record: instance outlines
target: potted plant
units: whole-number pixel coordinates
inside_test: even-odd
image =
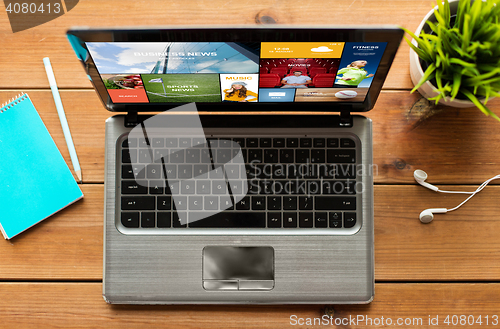
[[[417,90],[426,98],[440,104],[457,107],[469,107],[476,106],[487,115],[491,115],[500,121],[500,118],[485,106],[489,98],[500,96],[500,0],[469,0],[445,1],[437,0],[437,6],[427,14],[415,33],[403,28],[414,40],[404,37],[410,46],[410,70],[411,78],[415,86],[412,91]]]

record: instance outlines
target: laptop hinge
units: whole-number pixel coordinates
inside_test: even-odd
[[[137,112],[128,112],[125,118],[125,126],[128,127],[134,127],[139,123],[138,120]]]
[[[342,111],[340,114],[340,126],[343,127],[352,127],[353,123],[353,120],[351,115],[350,112],[346,111]]]

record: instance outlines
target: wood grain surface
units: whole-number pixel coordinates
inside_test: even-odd
[[[329,305],[306,305],[206,306],[202,305],[182,306],[113,306],[105,304],[101,296],[101,285],[97,283],[0,283],[0,302],[2,326],[15,329],[33,328],[33,323],[37,324],[37,329],[52,328],[189,328],[291,328],[391,328],[401,321],[403,328],[444,328],[448,327],[469,328],[496,327],[493,323],[499,323],[500,297],[500,284],[377,284],[375,291],[376,302],[366,305]],[[475,321],[481,316],[483,324],[480,326],[474,322],[472,326],[460,326],[460,315],[467,317],[473,316]],[[347,325],[322,325],[320,321],[326,312],[334,321],[350,320]],[[437,318],[439,326],[429,326],[429,320]],[[453,316],[455,314],[458,326],[452,326]],[[444,323],[449,315],[450,326]],[[486,327],[486,315],[490,324]],[[305,325],[309,320],[313,325]],[[315,318],[320,319],[314,324]],[[392,325],[386,325],[390,321]]]
[[[42,57],[50,57],[82,169],[84,199],[39,224],[13,239],[0,243],[0,328],[277,328],[299,327],[325,328],[321,325],[292,326],[290,316],[306,319],[320,318],[326,313],[338,318],[363,316],[375,319],[422,318],[421,323],[400,326],[404,328],[478,328],[477,324],[451,326],[443,323],[447,315],[482,316],[483,327],[494,327],[492,317],[500,311],[500,203],[500,186],[490,186],[456,212],[436,216],[432,224],[422,225],[417,217],[423,209],[434,207],[455,207],[465,198],[459,195],[440,195],[417,185],[413,178],[413,171],[419,168],[428,171],[429,182],[454,190],[471,190],[500,171],[500,123],[486,117],[477,108],[459,109],[432,106],[410,91],[408,45],[402,43],[375,108],[365,115],[373,120],[375,178],[375,257],[376,293],[374,302],[368,305],[202,306],[110,306],[102,300],[102,284],[104,145],[104,121],[113,114],[103,107],[66,39],[65,33],[71,26],[114,27],[165,25],[216,25],[230,26],[270,23],[296,25],[399,25],[415,30],[422,18],[436,3],[432,0],[320,0],[316,1],[280,0],[229,0],[195,1],[153,0],[147,1],[81,0],[73,10],[50,22],[13,34],[2,2],[0,5],[0,104],[22,91],[28,93],[69,166],[70,159],[42,61]],[[393,326],[361,323],[336,326],[340,328],[387,328]],[[492,100],[488,105],[500,115],[500,100]],[[439,326],[429,326],[429,317],[439,317]],[[426,120],[428,111],[436,114]],[[486,315],[491,323],[486,326]]]

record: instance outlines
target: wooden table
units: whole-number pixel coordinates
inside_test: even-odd
[[[217,328],[283,328],[292,326],[291,316],[306,319],[318,318],[327,313],[336,319],[363,316],[373,321],[346,324],[341,328],[361,328],[386,327],[388,317],[395,323],[400,318],[408,324],[418,318],[423,322],[401,326],[407,328],[428,328],[429,318],[439,317],[439,327],[478,328],[479,324],[460,326],[460,315],[481,317],[484,327],[494,327],[495,317],[500,315],[500,186],[489,186],[457,212],[437,216],[432,224],[422,225],[417,218],[421,210],[431,207],[453,207],[465,198],[459,195],[439,195],[415,184],[412,172],[419,167],[429,173],[429,181],[449,189],[471,190],[485,180],[499,173],[500,153],[500,123],[485,116],[476,108],[462,110],[446,108],[427,120],[421,120],[415,104],[420,96],[410,93],[408,46],[403,43],[375,108],[367,114],[374,122],[374,161],[379,171],[375,179],[375,253],[376,295],[372,304],[355,306],[301,305],[266,306],[110,306],[102,300],[103,190],[104,166],[104,122],[111,114],[104,109],[65,37],[66,28],[74,25],[101,27],[144,25],[213,24],[233,25],[275,21],[280,24],[305,25],[324,24],[398,24],[414,30],[433,5],[432,1],[401,0],[269,1],[257,0],[213,1],[116,1],[82,0],[73,10],[51,22],[13,34],[4,7],[0,7],[0,102],[4,102],[21,91],[28,92],[68,164],[70,160],[42,61],[42,57],[50,57],[82,167],[84,199],[12,240],[0,241],[0,328],[69,328],[73,327],[134,328],[148,327]],[[494,100],[488,104],[500,115],[500,101]],[[450,326],[443,323],[449,314]],[[313,323],[309,328],[325,326]]]

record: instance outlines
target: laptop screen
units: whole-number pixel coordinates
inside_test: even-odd
[[[68,32],[68,37],[77,54],[85,65],[90,78],[106,106],[113,111],[144,111],[194,102],[202,104],[201,109],[235,110],[310,111],[365,111],[370,109],[379,93],[393,59],[402,35],[401,29],[327,29],[255,28],[248,29],[100,30],[74,30]],[[303,103],[316,104],[311,107]]]
[[[386,42],[273,42],[251,43],[219,42],[194,42],[190,43],[174,42],[141,43],[121,42],[110,43],[102,42],[88,42],[87,46],[111,100],[115,103],[153,103],[222,102],[282,102],[363,102],[366,96],[386,46]]]

